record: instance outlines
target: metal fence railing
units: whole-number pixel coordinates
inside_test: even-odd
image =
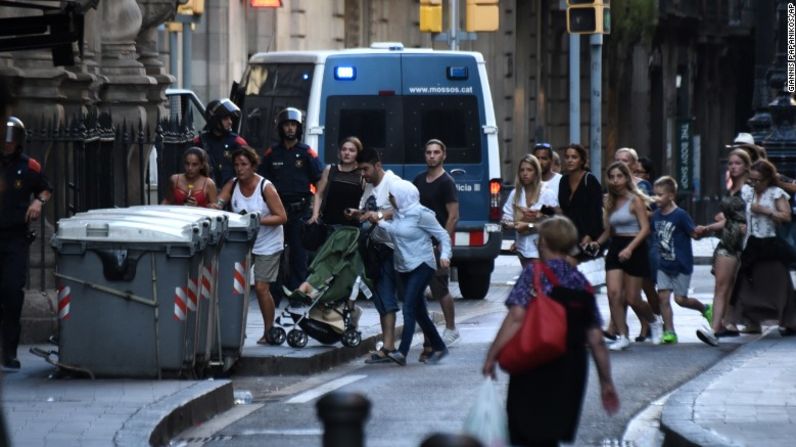
[[[158,178],[163,179],[181,170],[180,156],[191,143],[196,132],[189,126],[175,120],[163,120],[154,131],[142,123],[131,125],[125,122],[115,122],[110,114],[91,112],[85,115],[68,119],[61,123],[44,119],[28,124],[28,140],[25,152],[40,161],[54,190],[53,196],[44,211],[43,218],[34,226],[38,236],[31,246],[26,287],[43,291],[54,287],[52,276],[47,273],[54,265],[53,253],[48,244],[59,219],[92,209],[158,203],[164,196],[167,182],[159,181],[157,195],[150,194],[151,189],[149,155],[152,150],[156,150]]]

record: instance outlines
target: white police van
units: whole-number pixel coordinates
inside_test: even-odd
[[[240,133],[255,148],[263,148],[271,144],[275,136],[274,117],[283,108],[290,106],[306,110],[303,142],[317,150],[324,163],[336,162],[339,141],[348,136],[358,136],[364,144],[379,151],[385,168],[408,180],[425,170],[424,143],[433,137],[447,144],[446,168],[456,181],[460,199],[460,217],[455,238],[453,262],[457,266],[460,288],[465,298],[483,298],[487,293],[492,270],[501,245],[500,214],[500,167],[497,128],[483,56],[474,52],[435,51],[430,49],[405,49],[401,43],[380,43],[366,49],[258,53],[252,56],[240,83],[233,86],[232,98],[242,109]]]

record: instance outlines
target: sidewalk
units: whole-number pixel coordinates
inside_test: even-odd
[[[760,339],[742,346],[710,369],[686,384],[672,394],[664,405],[661,423],[665,446],[778,446],[793,445],[796,434],[796,381],[794,377],[796,366],[796,337],[781,337],[775,328]]]
[[[13,446],[76,445],[88,447],[163,445],[180,429],[202,422],[232,406],[232,386],[229,380],[208,380],[204,381],[105,379],[98,380],[54,378],[55,368],[40,358],[28,353],[29,346],[21,346],[19,352],[22,369],[16,372],[4,372],[1,401],[6,426]]]

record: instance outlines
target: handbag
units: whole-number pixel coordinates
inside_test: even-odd
[[[549,362],[561,356],[566,352],[567,332],[567,319],[565,306],[545,294],[541,282],[541,277],[543,273],[554,287],[558,285],[558,280],[548,266],[541,262],[534,261],[534,284],[535,296],[528,305],[522,325],[518,331],[501,350],[498,357],[498,362],[502,369],[511,374],[517,374],[522,373]]]

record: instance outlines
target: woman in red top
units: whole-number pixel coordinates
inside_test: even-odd
[[[171,176],[168,196],[163,200],[162,204],[170,204],[206,207],[210,204],[215,204],[217,199],[217,188],[214,182],[209,176],[209,167],[207,153],[199,147],[190,147],[185,151],[183,157],[185,174],[175,174]]]

